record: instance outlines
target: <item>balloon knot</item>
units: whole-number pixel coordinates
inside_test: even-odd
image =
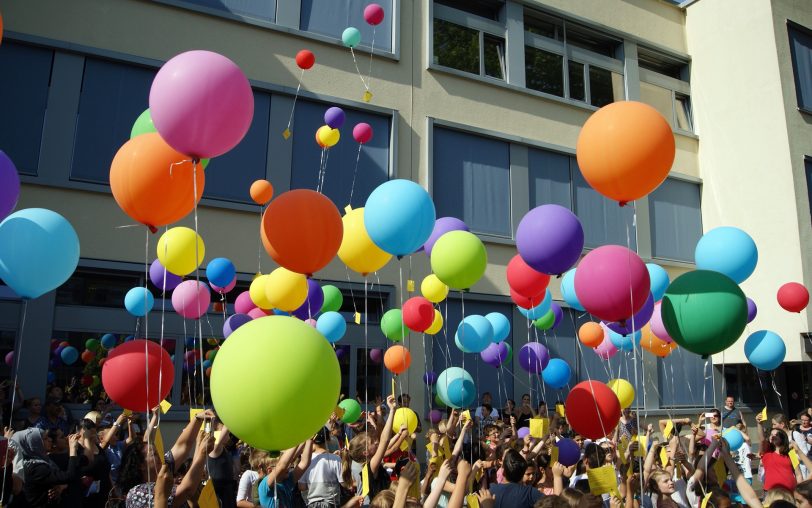
[[[619,206],[622,207],[626,206],[628,202],[626,201],[619,201]]]
[[[152,234],[154,234],[158,231],[156,227],[152,225],[148,224],[146,224],[146,226]]]

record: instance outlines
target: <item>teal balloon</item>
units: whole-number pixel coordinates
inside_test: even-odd
[[[364,212],[364,226],[371,240],[381,249],[396,256],[403,256],[413,253],[425,243],[434,229],[436,214],[434,204],[429,194],[418,184],[409,180],[396,179],[385,182],[373,190],[366,202]]]
[[[552,300],[553,300],[549,289],[547,289],[545,293],[545,297],[539,305],[530,309],[525,309],[521,307],[518,307],[520,313],[530,320],[534,320],[542,318],[551,310]]]
[[[574,282],[576,270],[575,267],[566,272],[562,278],[560,287],[562,296],[567,304],[572,308],[582,312],[586,311],[579,300],[575,291]]]
[[[738,340],[745,328],[747,321],[747,305],[745,295],[736,283],[727,276],[719,272],[707,270],[697,270],[680,275],[669,286],[662,300],[661,307],[661,316],[668,335],[680,346],[703,357],[725,350]]]
[[[158,132],[152,120],[150,109],[148,108],[142,112],[136,120],[131,129],[130,139],[131,139],[140,135],[150,133],[154,133]],[[201,166],[206,169],[210,161],[210,159],[205,158],[200,161]],[[224,288],[230,281],[230,280],[221,286]]]
[[[646,267],[649,273],[651,289],[651,292],[653,296],[653,300],[656,302],[661,300],[670,282],[670,281],[667,271],[659,265],[652,263],[647,263]]]
[[[768,330],[760,330],[751,334],[746,340],[744,348],[746,357],[751,364],[760,370],[771,371],[777,368],[783,363],[786,353],[786,347],[784,342],[780,336],[776,333]]]
[[[319,316],[316,322],[316,329],[331,343],[336,343],[344,336],[347,326],[345,318],[340,313],[333,311],[328,311]]]
[[[33,299],[55,289],[64,283],[74,272],[78,264],[80,253],[79,239],[72,225],[61,215],[50,210],[39,208],[29,208],[11,214],[0,223],[0,277],[16,294],[25,299]]]
[[[479,353],[488,347],[493,340],[494,334],[493,327],[490,322],[486,317],[479,315],[471,315],[464,318],[458,326],[455,336],[455,341],[459,349],[467,353]]]
[[[569,383],[571,376],[571,369],[567,362],[559,358],[552,358],[542,372],[542,378],[546,384],[555,389],[561,389]]]
[[[497,312],[493,312],[484,316],[491,324],[493,328],[493,336],[492,343],[498,343],[503,341],[509,337],[511,328],[510,320],[504,314]]]
[[[442,401],[444,405],[454,408],[460,408],[471,404],[461,404],[469,396],[468,392],[473,390],[473,397],[476,397],[473,379],[469,373],[463,369],[458,367],[449,367],[440,374],[435,385],[437,390],[437,397]],[[449,398],[449,388],[454,399]]]
[[[136,317],[142,317],[151,311],[154,305],[154,297],[147,287],[133,287],[125,295],[124,303],[125,307],[129,313]]]
[[[695,248],[695,260],[697,268],[703,270],[713,270],[724,274],[739,284],[745,280],[752,274],[756,267],[758,259],[758,251],[754,240],[745,232],[738,228],[725,226],[712,229],[701,237]]]
[[[742,433],[738,429],[734,427],[729,428],[724,430],[722,434],[722,438],[728,443],[730,451],[737,451],[744,443],[744,438]]]
[[[343,31],[342,36],[342,41],[344,45],[350,48],[353,48],[359,44],[361,40],[361,33],[357,28],[353,27],[348,27]]]
[[[633,351],[635,347],[639,346],[642,336],[642,330],[637,330],[632,334],[626,335],[622,335],[607,327],[604,329],[608,332],[609,338],[613,345],[618,349],[625,351]]]

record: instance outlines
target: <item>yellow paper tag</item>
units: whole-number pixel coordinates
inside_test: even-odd
[[[479,500],[476,494],[469,494],[466,496],[467,506],[470,508],[478,508],[480,507]]]
[[[529,427],[530,435],[535,438],[540,439],[544,438],[548,434],[549,430],[550,423],[548,418],[532,418],[529,422]]]
[[[566,417],[565,408],[566,407],[562,404],[556,404],[555,408],[558,415],[562,417]]]
[[[369,493],[370,489],[369,478],[369,473],[368,464],[364,464],[362,468],[361,477],[362,483],[362,487],[361,496],[366,497]]]
[[[791,449],[788,454],[792,464],[793,468],[793,469],[797,469],[800,463],[800,461],[796,451],[793,449]]]
[[[587,472],[590,489],[590,492],[595,495],[600,495],[606,493],[616,494],[619,495],[616,476],[614,467],[610,465],[606,465],[598,468],[590,469]]]
[[[470,410],[464,410],[460,415],[460,422],[463,426],[467,421],[471,420]]]
[[[190,417],[190,421],[195,419],[196,415],[204,411],[204,409],[200,408],[191,408],[189,411]]]
[[[626,436],[622,436],[618,444],[617,449],[617,455],[623,465],[627,463],[625,453],[628,447],[628,439]]]
[[[701,504],[701,508],[706,508],[712,494],[712,492],[708,492],[703,498]]]
[[[160,408],[162,413],[165,414],[169,411],[172,406],[172,404],[166,400],[163,400],[160,404]]]
[[[559,449],[557,445],[553,445],[551,448],[551,458],[550,463],[553,464],[558,461],[559,453]]]
[[[674,428],[674,425],[672,420],[668,420],[663,431],[664,438],[668,439],[671,435],[672,432]]]
[[[394,398],[396,395],[396,385],[394,377],[393,377],[391,381],[391,394]]]
[[[669,461],[666,449],[665,447],[661,447],[659,455],[660,461],[663,467],[666,467]]]
[[[407,282],[407,291],[410,292],[414,292],[415,290],[415,282],[414,280],[408,279]]]
[[[153,442],[156,452],[162,463],[164,458],[164,446],[161,431],[160,433],[160,428],[155,428],[154,436],[153,438]]]
[[[345,448],[349,449],[349,439],[346,433],[345,435]]]
[[[291,136],[291,132],[290,129],[286,128],[282,133],[283,138],[286,140]]]
[[[762,421],[762,422],[766,422],[767,418],[767,408],[766,405],[760,413]]]
[[[646,436],[642,436],[636,435],[638,436],[632,436],[632,441],[638,441],[639,445],[635,453],[635,457],[645,457],[647,450],[647,440]]]
[[[125,416],[129,416],[133,414],[131,410],[127,409],[124,409],[123,411],[123,415]]]
[[[373,94],[368,90],[366,90],[363,96],[364,103],[365,102],[370,102],[373,96]]]
[[[215,492],[213,485],[213,481],[209,480],[203,488],[198,499],[198,506],[201,508],[219,508],[220,505]]]
[[[361,315],[359,312],[355,312],[354,316],[354,320],[355,324],[360,324],[361,322]]]
[[[219,430],[215,430],[214,432],[213,430],[213,435],[215,444],[216,444],[220,441],[221,437],[221,431]]]
[[[724,461],[720,459],[717,459],[714,464],[713,469],[716,475],[718,483],[721,485],[724,484],[727,477],[727,470],[725,466]]]
[[[349,204],[347,205],[346,205],[344,209],[345,213],[345,215],[350,213],[353,210],[351,205]]]
[[[442,450],[442,454],[445,459],[449,459],[452,455],[448,437],[447,436],[443,436],[441,440]]]

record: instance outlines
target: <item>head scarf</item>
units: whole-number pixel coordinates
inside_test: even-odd
[[[17,432],[11,438],[14,443],[15,447],[22,457],[23,463],[26,466],[39,463],[47,465],[53,469],[58,469],[58,467],[47,455],[44,445],[43,434],[47,431],[37,428],[30,428]]]

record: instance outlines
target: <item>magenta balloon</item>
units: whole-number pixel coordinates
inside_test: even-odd
[[[503,361],[508,358],[509,352],[507,345],[503,342],[492,343],[484,350],[479,353],[483,361],[494,368],[499,368]]]
[[[667,342],[673,342],[673,340],[668,333],[662,320],[661,311],[661,301],[656,303],[655,303],[650,322],[650,327],[653,334],[660,339]]]
[[[11,367],[13,366],[14,358],[14,351],[10,351],[5,357],[5,362],[7,366]]]
[[[654,310],[654,302],[653,295],[650,293],[648,298],[643,306],[631,319],[627,319],[624,323],[610,322],[606,323],[607,327],[613,331],[621,335],[629,335],[635,331],[640,330],[650,321]]]
[[[149,272],[150,280],[158,289],[164,288],[164,291],[170,291],[176,288],[182,281],[182,277],[174,274],[165,269],[158,259],[155,259],[150,266]]]
[[[197,319],[206,313],[211,302],[211,296],[209,288],[206,283],[193,280],[187,280],[178,285],[173,292],[172,297],[172,305],[176,312],[185,318],[190,319]]]
[[[439,238],[444,234],[451,231],[469,231],[469,227],[461,220],[454,217],[441,217],[435,221],[435,224],[432,232],[424,244],[423,248],[426,254],[430,257],[432,248]]]
[[[253,318],[251,319],[256,319],[270,315],[265,311],[257,307],[254,307],[254,308],[248,311],[246,314]]]
[[[526,371],[533,374],[540,374],[549,362],[550,358],[549,352],[545,346],[536,342],[530,342],[521,347],[519,351],[519,362],[522,368]]]
[[[601,325],[604,329],[604,339],[602,343],[594,349],[595,353],[602,359],[607,360],[611,358],[616,355],[618,351],[617,347],[613,344],[608,335],[607,330],[603,324]]]
[[[371,349],[369,352],[369,356],[371,361],[377,364],[380,364],[383,359],[383,351],[380,349],[374,348],[376,349]]]
[[[443,419],[443,414],[440,410],[434,409],[429,412],[429,419],[431,423],[436,425],[437,424]]]
[[[20,183],[18,171],[9,157],[0,149],[0,221],[10,214],[16,206],[20,192]]]
[[[582,225],[576,216],[568,209],[558,205],[549,204],[539,206],[529,211],[522,219],[517,229],[516,236],[516,243],[519,254],[528,265],[537,271],[553,275],[559,275],[565,272],[575,264],[579,258],[584,246],[584,233]]]
[[[373,26],[380,24],[384,18],[384,10],[379,4],[373,3],[366,6],[364,10],[364,18],[367,23]]]
[[[223,334],[225,338],[228,338],[231,333],[232,333],[244,324],[252,320],[252,317],[246,314],[237,313],[230,316],[226,319],[223,328]]]
[[[625,247],[614,245],[606,245],[589,252],[580,262],[575,273],[574,285],[579,300],[586,311],[604,321],[611,322],[626,321],[644,306],[650,294],[650,278],[645,264],[638,255]]]
[[[210,287],[217,293],[221,294],[225,294],[231,291],[236,285],[236,275],[229,284],[225,287],[220,287],[216,285],[209,282]]]
[[[165,63],[154,78],[149,95],[150,112],[154,124],[163,139],[177,151],[199,159],[216,157],[229,151],[241,141],[250,127],[254,110],[253,92],[246,76],[234,62],[224,56],[210,51],[195,50],[179,54]]]
[[[238,295],[235,301],[234,306],[236,313],[248,314],[252,309],[257,308],[251,299],[249,291],[244,291]]]
[[[748,316],[747,321],[748,323],[752,322],[755,318],[757,314],[757,307],[754,301],[747,296],[747,308]]]
[[[313,317],[317,316],[321,309],[324,301],[324,295],[321,286],[314,279],[308,279],[308,292],[305,302],[298,308],[292,312],[292,315],[302,320],[306,320]]]
[[[373,136],[373,131],[371,126],[367,123],[362,122],[355,125],[353,129],[353,136],[356,141],[361,144],[365,144],[371,140]]]

